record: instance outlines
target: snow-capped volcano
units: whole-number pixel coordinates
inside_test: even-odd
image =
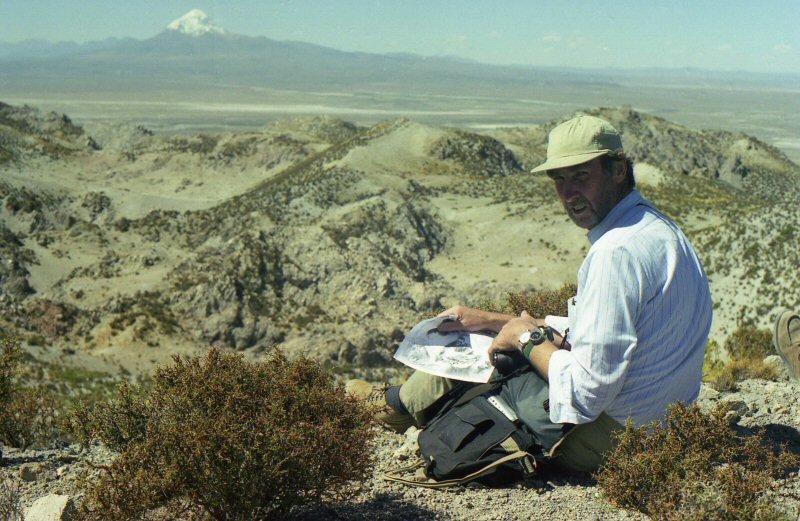
[[[198,9],[193,9],[181,17],[168,24],[167,29],[177,31],[183,34],[198,36],[209,33],[225,34],[225,30],[214,25],[209,22],[208,17],[204,12]]]

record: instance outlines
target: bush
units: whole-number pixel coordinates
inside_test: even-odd
[[[738,360],[737,359],[731,360],[714,373],[714,377],[710,380],[710,385],[719,391],[733,391],[737,390],[737,382],[747,379],[754,379],[775,380],[778,376],[774,368],[764,363],[763,359],[759,358]]]
[[[745,325],[737,328],[725,341],[724,347],[731,359],[762,359],[772,354],[776,354],[772,342],[772,334],[770,331],[760,330],[753,326],[749,325]]]
[[[0,341],[0,442],[15,447],[25,449],[35,444],[46,445],[60,437],[57,418],[59,407],[55,398],[48,393],[39,389],[23,388],[17,380],[17,372],[23,357],[23,352],[17,340],[4,336]]]
[[[0,519],[7,521],[21,521],[23,518],[23,513],[20,501],[21,496],[20,491],[20,486],[19,482],[14,481],[10,478],[3,478],[0,482]]]
[[[93,440],[100,441],[113,450],[120,452],[124,451],[131,443],[143,441],[146,433],[147,419],[147,411],[145,398],[138,388],[134,388],[129,384],[123,381],[117,389],[118,398],[102,402],[98,402],[91,406],[87,403],[83,403],[74,409],[69,425],[70,429],[77,442],[87,445]]]
[[[567,316],[567,303],[568,299],[575,296],[577,292],[577,286],[574,284],[566,284],[557,290],[510,293],[507,296],[507,300],[503,308],[504,312],[515,315],[519,315],[523,310],[528,312],[532,317],[543,318],[547,315]]]
[[[799,458],[783,448],[777,452],[768,446],[762,432],[750,437],[738,436],[725,419],[725,407],[720,407],[706,415],[696,405],[686,406],[677,404],[670,407],[664,425],[656,423],[634,429],[629,423],[617,439],[617,445],[597,475],[598,485],[611,502],[619,506],[636,509],[656,519],[671,520],[716,520],[789,519],[763,499],[763,494],[774,487],[775,480],[797,468]]]
[[[13,399],[15,391],[14,379],[16,374],[17,367],[22,358],[22,352],[17,341],[11,338],[3,337],[0,341],[0,404],[5,408]]]
[[[765,364],[764,358],[775,353],[772,344],[772,334],[768,331],[758,329],[750,325],[739,326],[726,340],[724,346],[729,356],[728,360],[723,362],[720,357],[719,346],[715,341],[709,341],[706,349],[703,379],[716,389],[720,391],[736,390],[738,381],[754,378],[769,380],[776,380],[778,376],[774,368]]]
[[[343,498],[349,494],[347,484],[365,477],[370,468],[372,430],[369,425],[370,415],[355,399],[346,396],[341,385],[334,385],[330,376],[315,362],[304,358],[289,362],[279,351],[265,361],[249,362],[239,355],[211,349],[205,356],[185,359],[175,356],[173,365],[156,370],[150,392],[138,394],[125,389],[116,403],[81,412],[72,420],[77,434],[85,439],[98,438],[122,449],[120,456],[100,475],[86,484],[86,499],[82,507],[86,519],[128,519],[140,517],[158,507],[167,517],[191,514],[221,520],[273,519],[282,517],[295,505]]]

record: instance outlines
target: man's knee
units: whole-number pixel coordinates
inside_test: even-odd
[[[596,420],[590,423],[575,426],[551,451],[552,462],[559,467],[567,470],[585,472],[593,472],[605,463],[607,457],[614,448],[614,434],[625,428],[606,414],[602,414]]]
[[[425,410],[432,405],[454,387],[455,382],[452,380],[420,371],[415,371],[411,376],[400,388],[400,400],[409,412],[415,419],[418,425],[425,423],[424,416]]]

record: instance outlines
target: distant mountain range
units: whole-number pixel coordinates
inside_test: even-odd
[[[90,88],[102,84],[105,89],[160,89],[165,87],[185,89],[203,89],[226,86],[314,91],[324,90],[417,92],[427,94],[513,96],[551,85],[613,85],[618,79],[678,77],[683,82],[769,81],[796,85],[799,78],[791,76],[721,73],[693,70],[616,70],[610,71],[490,65],[451,57],[427,57],[411,54],[378,54],[342,51],[308,43],[238,35],[212,25],[202,11],[194,10],[169,24],[164,31],[148,39],[116,38],[80,44],[69,42],[50,43],[42,40],[30,40],[17,43],[0,43],[0,64],[4,72],[0,87],[8,90],[33,89],[56,82],[68,89]]]

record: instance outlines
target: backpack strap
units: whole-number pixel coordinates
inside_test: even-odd
[[[522,449],[512,434],[512,435],[500,444],[505,450],[514,455],[522,453],[525,455],[519,457],[519,463],[523,474],[523,478],[528,478],[534,475],[537,467],[537,461],[534,455]]]
[[[411,486],[433,489],[439,489],[462,485],[488,474],[494,472],[495,468],[508,462],[519,461],[526,474],[529,467],[531,475],[535,470],[535,460],[530,453],[519,450],[501,458],[474,472],[461,478],[438,481],[427,478],[422,471],[425,464],[423,460],[411,465],[384,472],[381,477],[386,481],[399,483]],[[415,471],[414,477],[410,478],[402,476],[412,471]]]

